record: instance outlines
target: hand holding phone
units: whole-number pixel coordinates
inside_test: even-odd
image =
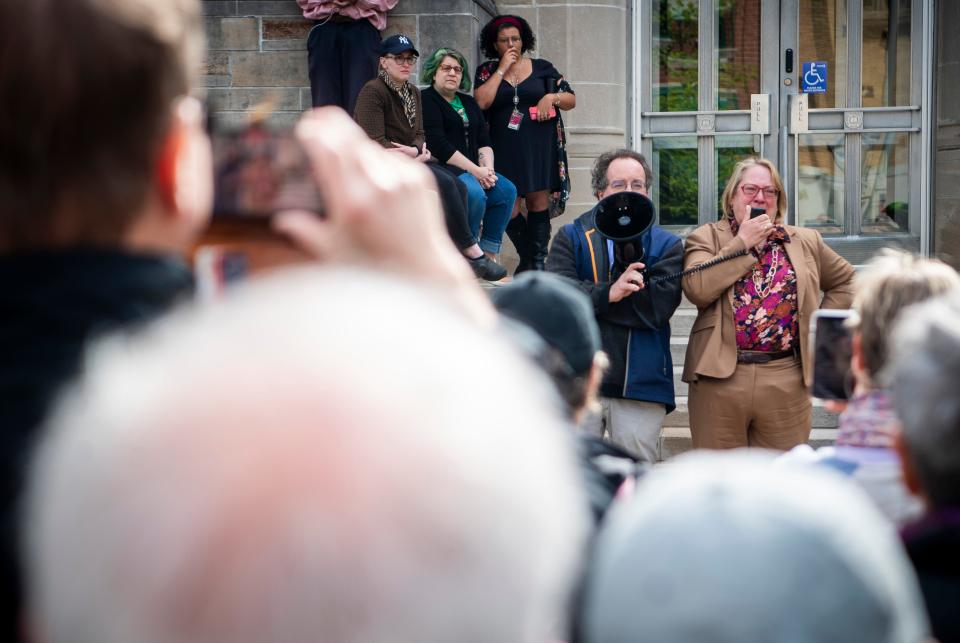
[[[245,127],[230,128],[214,126],[211,135],[214,165],[214,217],[268,222],[274,213],[286,210],[302,210],[322,214],[321,196],[306,154],[290,128],[274,127],[264,122],[254,122]]]
[[[815,312],[812,318],[810,344],[813,357],[813,378],[811,386],[811,396],[826,400],[848,400],[853,391],[854,378],[851,366],[852,354],[852,332],[846,321],[857,314],[851,310],[822,309]]]
[[[535,120],[539,119],[538,118],[538,106],[530,106],[529,111],[530,117]],[[549,118],[551,119],[556,117],[557,113],[555,107],[550,107],[549,114]]]

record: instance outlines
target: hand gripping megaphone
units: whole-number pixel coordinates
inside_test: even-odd
[[[612,194],[602,199],[596,207],[595,226],[600,235],[613,242],[614,250],[614,264],[612,268],[612,278],[617,279],[630,264],[644,259],[646,252],[643,243],[643,235],[653,224],[655,217],[655,209],[650,199],[640,193],[625,191]]]

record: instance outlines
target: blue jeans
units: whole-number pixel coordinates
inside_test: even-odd
[[[479,246],[483,251],[495,254],[500,252],[502,238],[511,216],[517,193],[515,186],[510,180],[498,173],[496,185],[489,189],[482,188],[477,179],[468,172],[463,172],[458,178],[467,186],[468,206],[468,219],[471,231],[475,237],[479,236]]]

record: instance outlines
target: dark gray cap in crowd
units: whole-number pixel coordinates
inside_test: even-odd
[[[915,643],[925,640],[929,629],[918,584],[894,529],[847,478],[811,467],[774,466],[770,452],[696,452],[678,456],[668,465],[648,473],[638,486],[633,498],[611,511],[597,541],[597,553],[586,587],[583,618],[583,643],[633,643],[640,640],[661,643],[740,643],[751,641],[770,643]]]
[[[534,329],[543,340],[562,354],[577,377],[588,373],[601,346],[600,334],[589,297],[568,280],[552,273],[529,271],[519,275],[509,284],[495,289],[491,295],[494,305],[500,313],[523,323]]]

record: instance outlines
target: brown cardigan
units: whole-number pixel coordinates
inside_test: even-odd
[[[410,126],[403,107],[403,102],[397,93],[390,89],[382,79],[378,77],[366,83],[359,93],[355,108],[354,118],[368,136],[386,148],[392,148],[391,142],[414,147],[421,150],[425,141],[423,124],[422,101],[419,89],[411,84],[416,104],[416,116],[414,126]]]

